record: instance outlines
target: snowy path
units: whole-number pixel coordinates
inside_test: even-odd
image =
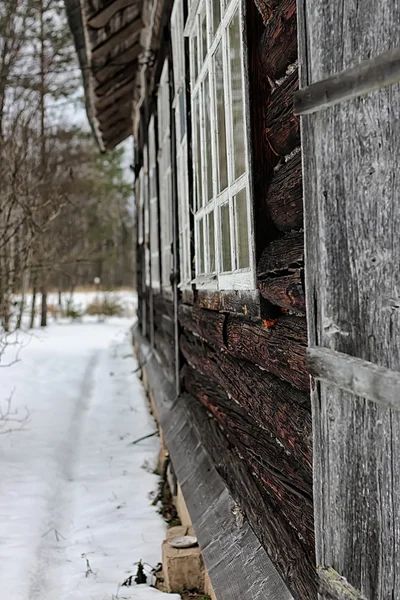
[[[115,319],[105,323],[53,325],[46,331],[36,331],[33,338],[22,334],[23,349],[20,363],[0,370],[0,401],[4,401],[15,387],[12,405],[21,412],[26,405],[30,413],[30,419],[24,430],[0,435],[0,597],[5,600],[110,600],[114,598],[169,599],[179,597],[162,594],[147,586],[124,587],[118,591],[118,585],[135,572],[134,563],[141,559],[153,566],[160,561],[161,542],[165,535],[165,527],[148,495],[157,488],[157,478],[151,471],[155,467],[158,450],[158,438],[151,438],[132,447],[132,441],[155,430],[142,387],[134,372],[136,366],[129,337],[130,321]],[[7,354],[12,358],[13,347]]]

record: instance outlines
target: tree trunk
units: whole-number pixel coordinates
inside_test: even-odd
[[[45,287],[42,288],[41,297],[41,327],[46,327],[47,325],[47,292]]]
[[[37,290],[35,282],[33,287],[32,294],[31,312],[30,321],[30,329],[34,328],[35,322],[36,297],[37,293]]]

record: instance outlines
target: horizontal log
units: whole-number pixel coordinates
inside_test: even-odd
[[[229,437],[252,472],[256,473],[259,479],[264,483],[285,517],[288,523],[311,550],[314,546],[312,493],[312,473],[311,469],[306,470],[283,451],[275,437],[260,427],[256,421],[239,405],[231,400],[222,390],[218,391],[212,381],[191,369],[187,369],[185,379],[185,389],[193,396],[198,399],[220,424],[224,432]]]
[[[277,155],[284,156],[290,154],[300,143],[300,130],[299,117],[294,115],[293,106],[294,95],[298,88],[298,68],[286,78],[281,85],[273,90],[268,107],[267,124],[265,133],[268,143]]]
[[[175,330],[174,321],[168,315],[164,314],[160,314],[155,312],[154,317],[154,325],[156,330],[163,334],[167,337],[173,342],[175,335]]]
[[[226,344],[229,352],[238,358],[253,362],[275,375],[282,378],[302,390],[308,390],[310,384],[305,359],[307,343],[307,331],[305,318],[288,315],[280,317],[276,320],[266,321],[258,325],[237,315],[228,315],[225,327]]]
[[[162,315],[164,314],[168,316],[173,320],[174,318],[174,305],[172,301],[168,299],[162,294],[155,294],[153,297],[153,304],[155,315]]]
[[[267,24],[260,43],[260,55],[264,70],[266,75],[272,79],[278,79],[284,75],[287,69],[297,58],[297,30],[296,7],[296,0],[283,0],[274,12]]]
[[[225,346],[224,335],[224,327],[226,318],[225,314],[214,311],[207,310],[196,307],[192,307],[180,304],[178,311],[178,316],[181,326],[188,329],[211,343],[221,347]]]
[[[252,292],[235,290],[214,292],[198,290],[197,293],[197,303],[203,308],[216,311],[232,312],[246,315],[247,316],[258,317],[260,314],[260,304],[259,295],[257,291]]]
[[[262,18],[264,25],[267,25],[273,13],[273,11],[279,4],[281,0],[254,0],[254,3],[258,10]]]
[[[266,200],[268,209],[272,219],[277,228],[282,231],[287,231],[303,227],[303,204],[302,181],[302,168],[301,153],[299,152],[280,168],[276,173],[269,188]]]
[[[102,60],[100,65],[95,61],[93,64],[92,69],[95,79],[100,83],[104,83],[119,73],[120,70],[129,65],[136,59],[142,50],[141,46],[138,42],[134,42],[130,47],[115,56],[113,56],[105,62]]]
[[[205,408],[189,394],[184,395],[185,404],[192,415],[192,421],[200,438],[207,449],[218,472],[227,485],[235,499],[238,506],[243,512],[274,565],[291,591],[295,600],[317,600],[317,587],[315,573],[315,559],[313,549],[303,544],[294,530],[283,517],[279,507],[270,494],[267,487],[248,469],[231,440],[223,431],[215,419],[208,418]],[[240,527],[240,512],[237,519]]]
[[[270,243],[264,251],[257,266],[257,274],[259,279],[272,274],[287,274],[288,269],[302,268],[304,263],[304,236],[303,232],[294,232],[292,233],[287,233],[281,238]]]
[[[124,85],[132,79],[136,74],[137,66],[137,62],[132,62],[129,66],[122,69],[118,72],[111,78],[105,82],[97,85],[94,90],[96,97],[100,98],[110,92],[112,89],[118,85]]]
[[[270,302],[279,306],[285,309],[292,310],[305,314],[306,310],[305,301],[305,295],[302,280],[302,274],[300,269],[297,269],[286,275],[268,278],[258,283],[261,295]]]
[[[155,348],[159,358],[161,361],[162,367],[169,382],[174,384],[175,374],[175,354],[174,345],[171,341],[169,337],[164,335],[162,332],[156,331],[154,333],[154,342]]]
[[[181,337],[180,346],[183,354],[190,365],[230,395],[260,426],[269,431],[275,440],[279,439],[282,449],[298,463],[302,465],[305,471],[311,472],[312,460],[311,450],[312,446],[311,417],[310,399],[308,394],[295,388],[288,383],[248,362],[238,360],[226,353],[214,349],[204,342],[185,331]]]
[[[126,140],[131,134],[132,136],[132,124],[130,123],[129,127],[121,129],[114,137],[110,138],[111,139],[104,140],[104,143],[106,150],[112,150],[122,142]]]

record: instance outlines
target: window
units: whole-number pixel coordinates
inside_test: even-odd
[[[188,171],[188,150],[186,120],[187,112],[186,106],[185,63],[184,24],[184,7],[183,0],[176,0],[172,11],[171,22],[172,45],[174,80],[174,97],[173,104],[175,119],[176,145],[177,188],[179,212],[179,243],[180,265],[180,287],[184,288],[190,286],[192,277],[192,268],[190,250],[190,227],[189,204]]]
[[[251,227],[252,215],[250,196],[249,167],[247,129],[245,125],[246,103],[244,72],[244,49],[242,31],[241,1],[237,0],[229,2],[214,0],[200,0],[190,33],[190,59],[192,110],[193,157],[195,207],[196,286],[218,289],[249,289],[254,287],[254,275]]]
[[[158,128],[159,150],[158,158],[160,191],[160,226],[161,248],[161,285],[163,290],[171,290],[171,279],[170,279],[173,263],[172,247],[173,239],[173,221],[172,198],[172,177],[171,154],[170,121],[170,98],[168,60],[166,60],[164,64],[160,81],[158,96]]]
[[[160,290],[160,263],[159,252],[158,209],[157,176],[156,143],[155,137],[154,116],[150,120],[148,131],[149,159],[149,191],[150,199],[149,203],[150,213],[150,241],[151,263],[151,285],[154,291]]]
[[[150,233],[149,210],[149,201],[148,178],[148,165],[147,146],[145,146],[143,151],[144,159],[143,174],[141,187],[143,200],[144,226],[143,228],[144,232],[144,238],[145,280],[145,286],[150,287]]]

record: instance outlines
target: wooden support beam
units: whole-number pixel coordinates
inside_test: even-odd
[[[132,37],[132,42],[134,38],[138,37],[143,27],[143,23],[140,17],[135,19],[124,27],[113,33],[104,41],[92,49],[92,59],[94,60],[105,57],[117,46],[121,44],[128,39]]]
[[[307,350],[307,360],[310,374],[331,384],[356,395],[370,400],[385,407],[400,410],[400,373],[361,359],[353,357],[343,353],[320,347],[312,347]]]
[[[118,12],[126,8],[134,6],[134,0],[115,0],[112,3],[101,9],[88,19],[88,26],[94,29],[99,29],[105,27],[112,17]],[[138,2],[138,7],[136,16],[140,14],[140,3]]]
[[[299,229],[303,227],[303,201],[302,178],[302,169],[301,152],[299,152],[282,166],[275,174],[267,194],[266,201],[269,212],[274,223],[277,228],[282,231],[290,231],[294,229]]]
[[[123,129],[113,138],[105,144],[105,146],[107,150],[111,150],[115,148],[115,147],[126,139],[131,135],[132,135],[132,126],[129,127],[125,129]]]
[[[115,104],[116,100],[128,95],[133,96],[133,87],[134,77],[132,80],[127,83],[116,88],[112,92],[96,101],[95,104],[96,111],[100,112],[111,105]]]
[[[137,66],[137,62],[132,62],[129,66],[124,68],[120,71],[116,73],[110,78],[105,82],[96,86],[94,89],[95,96],[99,98],[106,95],[108,93],[114,88],[121,85],[124,85],[130,81],[136,76]]]
[[[352,68],[345,70],[326,79],[312,84],[296,93],[294,101],[294,112],[298,115],[310,114],[348,100],[370,93],[374,91],[400,82],[400,48],[394,48],[372,59],[366,60]]]

